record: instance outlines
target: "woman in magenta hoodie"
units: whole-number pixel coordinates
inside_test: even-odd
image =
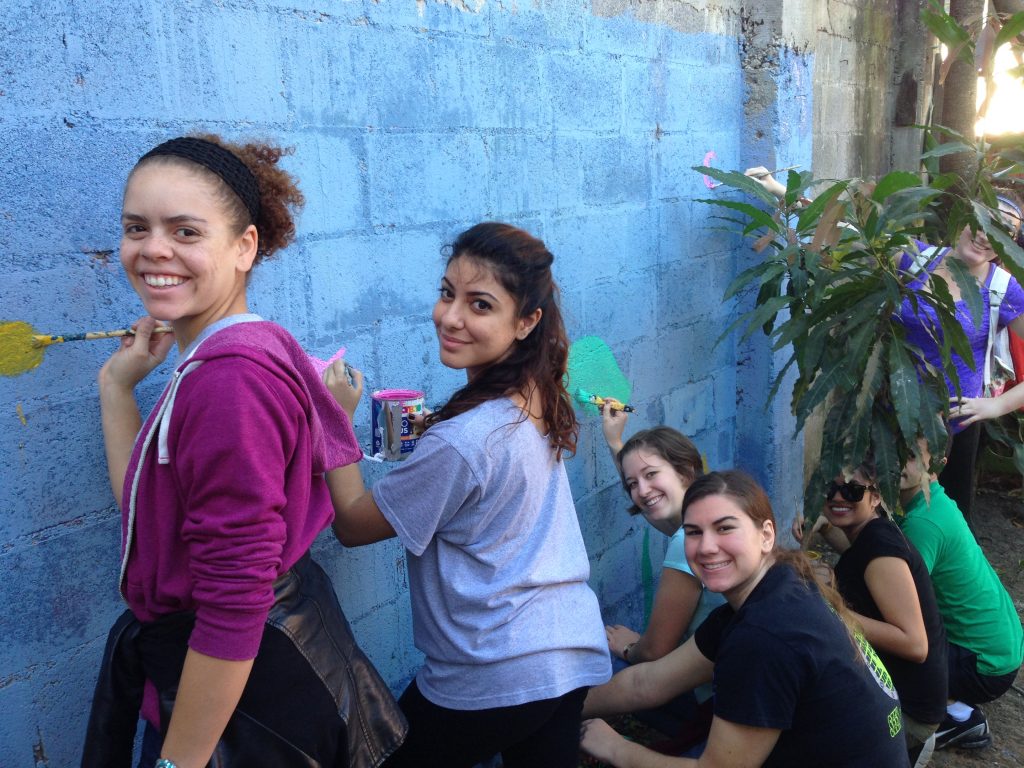
[[[287,245],[295,236],[291,210],[304,201],[291,176],[277,165],[283,150],[264,144],[229,145],[215,137],[187,137],[170,140],[145,154],[130,174],[124,193],[120,258],[126,274],[148,312],[99,372],[99,390],[109,474],[123,520],[120,590],[129,608],[111,631],[93,707],[82,765],[128,766],[138,711],[159,735],[159,753],[144,761],[145,768],[200,768],[205,765],[358,766],[379,764],[401,741],[405,726],[386,687],[355,644],[327,576],[308,556],[309,545],[334,516],[323,473],[361,458],[348,418],[327,392],[309,359],[287,331],[248,312],[247,281],[254,264]],[[132,391],[165,358],[175,343],[180,356],[173,375],[149,417],[143,422]],[[168,322],[173,332],[162,332],[154,318]]]

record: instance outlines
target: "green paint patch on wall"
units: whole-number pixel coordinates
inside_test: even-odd
[[[577,393],[581,391],[607,399],[611,398],[628,405],[631,394],[631,384],[621,370],[610,348],[600,337],[588,336],[575,341],[570,348],[568,359],[568,390],[571,396],[579,400]],[[587,403],[582,405],[588,413],[597,414],[598,410],[595,405]]]

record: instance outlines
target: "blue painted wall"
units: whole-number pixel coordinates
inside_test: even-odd
[[[117,262],[119,202],[123,178],[141,152],[167,137],[197,130],[270,138],[297,148],[288,165],[300,178],[308,199],[294,247],[256,272],[251,291],[253,309],[289,328],[310,351],[325,357],[343,344],[372,387],[416,386],[441,402],[460,380],[437,362],[429,315],[442,265],[440,249],[453,235],[480,219],[507,219],[543,237],[554,252],[571,336],[600,335],[611,344],[635,390],[633,428],[668,422],[691,435],[716,468],[746,457],[773,488],[777,473],[800,467],[783,408],[763,410],[772,361],[714,341],[736,311],[719,300],[744,251],[736,239],[709,229],[702,179],[690,170],[712,148],[727,168],[768,162],[753,134],[737,37],[637,20],[628,13],[597,16],[587,2],[502,3],[395,0],[248,0],[232,3],[192,0],[4,0],[0,32],[0,320],[21,319],[46,332],[123,327],[141,312]],[[116,590],[119,520],[106,479],[94,377],[113,344],[96,342],[52,348],[41,367],[0,386],[0,766],[29,766],[39,729],[53,767],[76,762],[99,656],[108,626],[121,609]],[[643,523],[630,519],[596,422],[588,421],[569,471],[606,620],[642,625],[640,580]],[[403,551],[394,541],[348,552],[321,536],[315,552],[330,572],[359,639],[396,691],[415,672]],[[810,152],[810,110],[794,113],[792,103],[757,118],[779,155]],[[810,60],[798,56],[779,62],[778,76],[805,105],[810,98]],[[144,408],[156,399],[166,367],[139,388]],[[357,434],[367,442],[369,414],[365,403],[357,416]],[[652,560],[657,574],[664,543],[652,536]],[[388,467],[370,466],[370,479]]]

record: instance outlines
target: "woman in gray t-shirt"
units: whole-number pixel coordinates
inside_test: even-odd
[[[550,267],[553,259],[543,242],[507,224],[482,223],[461,234],[453,244],[433,314],[443,365],[467,371],[467,383],[440,409],[426,418],[427,429],[410,458],[366,492],[358,468],[346,467],[328,476],[336,506],[335,533],[347,547],[398,536],[407,549],[415,644],[425,655],[424,665],[399,702],[411,725],[405,744],[389,759],[387,766],[471,766],[501,752],[504,766],[571,768],[577,764],[580,715],[587,689],[610,678],[610,663],[597,598],[587,584],[589,568],[562,457],[575,451],[578,428],[573,405],[564,384],[568,345]],[[341,360],[325,373],[325,381],[349,413],[354,411],[363,385],[358,370],[349,385]]]

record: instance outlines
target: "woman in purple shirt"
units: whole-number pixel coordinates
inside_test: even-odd
[[[937,248],[918,241],[918,254],[905,253],[898,267],[910,276],[910,289],[920,288],[934,275],[944,279],[956,303],[956,314],[967,336],[972,353],[974,368],[953,352],[953,362],[956,367],[960,396],[952,398],[950,417],[954,439],[950,459],[938,479],[949,497],[955,501],[972,529],[973,503],[975,491],[975,470],[982,420],[997,418],[1024,405],[1024,387],[1015,387],[996,397],[985,397],[983,390],[984,369],[988,348],[993,279],[996,275],[995,253],[983,231],[974,232],[966,225],[952,248]],[[905,299],[899,314],[910,341],[919,347],[928,362],[941,370],[940,329],[934,310],[924,302],[912,303]],[[1017,335],[1024,335],[1024,291],[1014,278],[1009,277],[1005,293],[999,305],[997,331],[1009,326]],[[984,310],[977,324],[949,268],[949,258],[959,260],[976,279]],[[1015,189],[1001,188],[997,197],[999,212],[1012,237],[1019,239],[1022,219],[1022,199]],[[745,172],[780,199],[787,191],[764,167],[755,167]],[[792,531],[798,539],[802,538],[803,515],[797,514]],[[957,390],[947,377],[947,388],[951,394]]]
[[[295,234],[291,212],[304,201],[291,176],[277,165],[284,150],[264,144],[230,145],[213,136],[173,138],[143,156],[128,177],[123,200],[120,258],[127,277],[148,312],[99,372],[101,414],[111,485],[123,519],[120,590],[129,607],[110,632],[89,723],[82,766],[128,768],[139,714],[149,723],[141,768],[200,768],[207,765],[376,766],[400,744],[406,726],[386,686],[354,642],[328,577],[307,554],[312,541],[334,516],[324,473],[362,457],[348,419],[327,391],[307,355],[284,329],[248,312],[247,285],[252,267],[288,244]],[[173,376],[145,423],[134,398],[134,387],[165,359],[175,342],[181,355]]]
[[[953,358],[960,389],[960,398],[953,397],[950,413],[953,444],[949,460],[938,479],[948,494],[955,502],[972,528],[976,473],[975,469],[982,421],[997,418],[1024,405],[1024,387],[1011,389],[995,397],[984,397],[984,371],[988,348],[991,309],[994,291],[991,287],[999,269],[994,261],[996,256],[986,235],[965,227],[953,248],[930,249],[922,243],[922,252],[930,255],[928,261],[921,266],[908,254],[904,254],[900,264],[902,270],[921,273],[910,283],[910,288],[921,287],[933,275],[944,279],[956,303],[956,315],[966,333],[974,359],[974,369],[953,352]],[[938,323],[933,309],[923,302],[914,307],[909,300],[905,300],[899,314],[910,341],[919,346],[926,361],[941,368],[941,359],[937,339]],[[998,330],[1008,327],[1019,335],[1024,334],[1024,291],[1015,278],[1009,277],[1005,293],[998,307]],[[984,310],[977,324],[949,268],[949,259],[958,259],[976,279]],[[999,210],[1013,237],[1019,235],[1021,224],[1020,198],[1010,190],[999,194]],[[951,394],[955,392],[952,382],[946,379]]]

